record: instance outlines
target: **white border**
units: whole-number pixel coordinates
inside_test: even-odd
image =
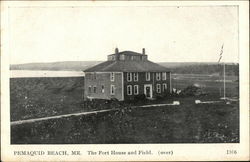
[[[160,160],[169,161],[204,160],[249,160],[249,77],[249,36],[249,1],[207,1],[203,2],[197,1],[176,1],[164,2],[160,1],[154,2],[150,1],[128,2],[104,2],[100,1],[86,2],[73,1],[68,2],[58,1],[38,1],[34,2],[22,1],[3,1],[1,4],[1,61],[1,137],[1,160],[6,161],[84,161],[91,161],[95,160],[106,161],[129,161],[134,160],[147,161],[152,160],[156,161]],[[133,144],[111,145],[106,144],[102,145],[91,145],[87,144],[71,145],[10,145],[10,131],[9,94],[9,52],[8,19],[8,7],[21,6],[51,6],[49,7],[58,6],[135,6],[133,5],[142,6],[194,6],[217,5],[239,5],[239,35],[240,41],[239,45],[240,57],[240,144]],[[13,156],[13,150],[57,150],[69,150],[67,151],[79,150],[82,152],[82,156]],[[145,150],[151,149],[155,155],[151,156],[146,155],[142,156],[88,156],[86,150],[92,150],[98,151],[101,150],[111,150],[122,151],[129,150],[131,151],[140,149]],[[157,156],[157,150],[173,150],[174,154],[173,156]],[[229,149],[239,150],[237,155],[226,155],[226,150]]]

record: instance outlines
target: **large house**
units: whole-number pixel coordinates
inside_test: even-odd
[[[121,101],[126,100],[133,100],[137,96],[144,94],[149,99],[153,99],[157,97],[157,96],[161,96],[167,93],[171,93],[171,73],[164,67],[158,64],[149,61],[144,48],[142,49],[142,53],[138,53],[130,51],[125,51],[119,52],[117,47],[114,54],[108,55],[107,61],[104,62],[92,67],[85,70],[84,98],[87,99],[108,99],[115,98]]]

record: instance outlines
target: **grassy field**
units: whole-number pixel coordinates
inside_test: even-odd
[[[135,109],[126,108],[116,111],[84,116],[74,116],[66,118],[56,119],[19,125],[15,125],[11,127],[11,144],[56,144],[71,143],[96,144],[135,143],[232,143],[239,142],[239,113],[237,104],[233,104],[227,105],[224,103],[200,105],[196,105],[190,102],[194,99],[192,98],[185,100],[183,106],[172,106],[141,108],[133,108]]]
[[[187,87],[189,85],[196,84],[203,88],[206,93],[212,94],[217,96],[221,94],[222,97],[223,93],[223,78],[222,76],[206,75],[200,75],[192,74],[194,75],[188,74],[190,75],[184,74],[173,74],[172,77],[172,86],[178,89],[183,89]],[[238,97],[239,95],[239,84],[238,79],[240,79],[236,76],[226,76],[226,96],[229,97]]]
[[[83,102],[84,81],[84,77],[61,77],[53,78],[47,77],[49,78],[10,78],[10,101],[11,121],[36,118],[77,112],[88,111],[95,109],[106,109],[111,108],[109,104],[102,103],[99,105],[90,105]],[[173,75],[172,86],[178,89],[185,89],[188,85],[197,84],[201,85],[205,92],[209,93],[211,95],[205,99],[209,100],[217,100],[220,96],[220,87],[221,89],[221,95],[223,92],[223,82],[216,81],[222,78],[217,76],[199,75]],[[226,87],[227,96],[236,97],[240,96],[239,95],[237,77],[228,77],[230,82],[226,82]],[[164,103],[164,100],[159,102]]]
[[[219,100],[220,94],[220,89],[222,86],[221,77],[217,76],[187,75],[173,75],[173,87],[177,87],[177,89],[183,89],[189,85],[194,84],[200,84],[209,96],[178,98],[179,97],[140,103],[108,103],[104,101],[97,103],[83,102],[82,98],[84,81],[84,77],[36,78],[14,78],[10,79],[10,101],[11,121],[36,118],[77,112],[90,111],[94,109],[108,109],[111,107],[120,107],[121,110],[92,115],[82,116],[74,116],[63,118],[11,126],[11,144],[38,143],[188,143],[239,142],[239,102],[228,105],[224,103],[208,104],[203,104],[195,105],[193,100],[198,99],[203,101],[210,100]],[[227,77],[227,96],[238,97],[238,77]],[[168,103],[174,100],[180,100],[181,106],[169,106],[131,109],[132,105],[139,104]]]
[[[51,78],[10,78],[10,101],[11,121],[41,117],[49,116],[68,113],[74,112],[78,112],[82,111],[82,106],[81,106],[83,90],[84,82],[84,77],[75,77],[55,78]]]

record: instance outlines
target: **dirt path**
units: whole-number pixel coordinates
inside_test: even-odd
[[[95,114],[105,112],[119,110],[117,109],[107,109],[105,110],[100,110],[88,112],[74,113],[61,115],[46,117],[31,119],[23,120],[13,121],[11,122],[11,126],[14,125],[18,125],[26,123],[30,123],[40,121],[52,119],[62,118],[64,117],[77,116],[84,115]],[[133,106],[130,108],[134,108],[145,107],[143,108],[150,107],[159,107],[169,105],[176,105],[174,104],[154,104],[150,105],[137,106]]]
[[[13,125],[17,125],[21,124],[34,122],[46,120],[53,119],[61,118],[65,117],[76,116],[84,115],[95,114],[103,112],[114,111],[118,109],[105,109],[107,110],[102,110],[87,112],[75,113],[62,115],[54,116],[40,118],[32,119],[23,120],[15,121],[11,122],[11,126]]]

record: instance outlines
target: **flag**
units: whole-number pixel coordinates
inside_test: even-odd
[[[221,50],[218,62],[219,63],[222,58],[223,50],[224,43],[221,48]]]

